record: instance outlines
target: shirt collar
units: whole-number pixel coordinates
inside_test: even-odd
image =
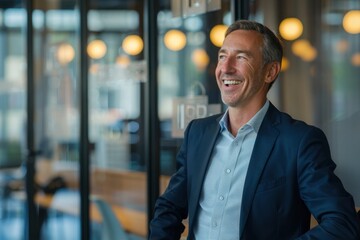
[[[255,130],[256,134],[258,132],[262,122],[264,118],[269,107],[269,100],[266,100],[266,101],[262,108],[245,124],[251,127]],[[225,113],[221,119],[219,123],[221,130],[222,131],[227,130],[227,132],[229,128],[228,123],[228,108]]]

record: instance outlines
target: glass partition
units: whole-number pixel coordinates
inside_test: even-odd
[[[36,194],[34,201],[38,208],[39,239],[52,239],[55,235],[65,239],[80,239],[80,214],[79,181],[79,96],[78,64],[79,54],[78,44],[79,40],[79,15],[76,9],[76,1],[66,1],[65,5],[60,1],[34,1],[33,22],[34,104],[34,120],[35,148],[39,150],[35,163],[36,167],[35,173]]]
[[[176,171],[176,155],[182,140],[184,131],[188,123],[194,118],[203,117],[218,113],[222,111],[221,99],[217,86],[214,73],[217,62],[217,56],[226,28],[231,22],[230,1],[212,1],[212,5],[203,1],[200,5],[181,6],[181,2],[177,3],[168,1],[168,5],[161,10],[158,15],[158,22],[159,34],[158,38],[159,60],[158,78],[159,106],[159,114],[161,132],[160,149],[160,155],[161,173],[167,177]]]
[[[100,215],[103,221],[94,223],[93,228],[94,237],[99,239],[106,234],[112,239],[118,239],[124,232],[136,239],[147,239],[147,213],[146,204],[147,198],[146,181],[146,168],[143,154],[144,142],[144,126],[143,122],[144,88],[147,78],[145,69],[146,65],[144,57],[144,23],[143,16],[144,8],[143,1],[113,2],[109,7],[102,1],[92,1],[88,17],[89,36],[87,49],[89,57],[89,86],[88,90],[89,102],[89,139],[93,147],[90,157],[91,165],[91,200],[97,207],[95,211]],[[116,227],[117,232],[106,232],[109,223]]]
[[[250,18],[265,23],[278,33],[283,40],[285,52],[283,62],[283,70],[275,86],[274,90],[280,93],[275,101],[277,106],[297,118],[318,126],[324,130],[328,138],[334,159],[337,165],[336,171],[342,179],[347,190],[354,196],[356,206],[360,207],[360,176],[358,172],[360,165],[358,158],[360,151],[358,146],[360,126],[360,102],[359,98],[360,84],[359,80],[360,68],[360,29],[358,24],[360,17],[360,2],[351,0],[311,1],[275,1],[252,1]],[[293,31],[287,31],[287,26],[292,26]]]
[[[176,170],[176,155],[182,142],[184,130],[192,119],[211,115],[224,110],[214,73],[224,32],[233,19],[235,1],[184,1],[162,0],[157,3],[157,56],[145,56],[146,42],[143,36],[149,36],[146,27],[144,1],[106,1],[96,0],[87,2],[89,10],[87,16],[88,103],[90,186],[90,235],[92,239],[102,239],[107,235],[114,239],[126,235],[134,239],[146,239],[148,232],[148,168],[146,159],[160,164],[160,193],[164,191],[170,177]],[[355,197],[356,205],[360,207],[360,180],[356,170],[360,168],[357,158],[359,153],[357,132],[360,128],[359,74],[360,30],[355,23],[359,17],[360,2],[352,0],[308,1],[250,0],[249,18],[262,22],[280,34],[284,42],[285,53],[282,72],[270,93],[270,99],[276,106],[298,118],[322,128],[328,137],[338,172],[346,187]],[[33,35],[34,107],[34,126],[36,157],[35,200],[39,222],[39,239],[81,239],[79,166],[80,112],[80,22],[79,1],[73,0],[35,0],[32,17]],[[24,239],[26,235],[26,197],[24,189],[24,164],[27,155],[26,142],[27,121],[26,48],[29,44],[26,34],[26,13],[24,1],[0,1],[0,140],[0,239]],[[145,155],[147,146],[153,146],[147,135],[147,100],[157,98],[157,112],[150,117],[160,121],[160,133],[155,130],[155,135],[159,135],[159,160]],[[150,93],[147,70],[149,59],[157,59],[156,91]],[[281,30],[283,25],[291,22],[301,31],[291,37]],[[115,228],[116,232],[109,232],[110,226]]]
[[[170,177],[176,170],[176,156],[182,142],[184,130],[192,119],[207,116],[221,112],[223,108],[215,77],[215,69],[217,62],[218,51],[222,43],[225,31],[231,22],[232,16],[230,8],[230,1],[199,1],[193,4],[183,5],[182,1],[166,1],[158,15],[158,57],[159,61],[158,74],[158,115],[160,122],[160,194],[164,191]],[[183,235],[186,236],[186,230]]]
[[[26,50],[25,46],[26,40],[26,35],[24,31],[26,24],[26,12],[22,5],[22,1],[15,3],[2,1],[0,4],[0,43],[1,47],[0,54],[0,226],[0,239],[22,239],[25,235],[26,224],[24,220],[26,216],[24,182],[25,171],[24,167],[26,152],[26,122],[27,118],[26,109]]]

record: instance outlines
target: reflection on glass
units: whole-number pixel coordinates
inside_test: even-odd
[[[63,43],[61,44],[60,44],[57,50],[57,59],[61,65],[65,65],[69,63],[73,60],[75,56],[75,52],[73,47],[69,44],[67,43]]]
[[[203,49],[195,49],[192,54],[192,60],[196,66],[199,70],[205,70],[210,61],[209,57],[205,50]]]
[[[351,59],[351,63],[355,66],[359,67],[360,65],[360,53],[356,53],[352,55]]]

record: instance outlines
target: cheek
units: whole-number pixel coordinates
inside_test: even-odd
[[[249,63],[250,62],[245,62],[241,68],[243,73],[245,74],[243,75],[252,76],[256,74],[255,68],[256,69],[253,64]]]
[[[216,66],[215,70],[215,74],[218,75],[220,71],[220,67],[221,69],[219,62]]]
[[[215,76],[218,81],[220,80],[220,78],[219,80],[221,72],[219,67],[218,64],[215,70]]]

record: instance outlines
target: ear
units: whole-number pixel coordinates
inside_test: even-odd
[[[265,80],[266,83],[270,83],[274,81],[277,77],[280,71],[281,67],[279,62],[272,62],[267,65]]]

